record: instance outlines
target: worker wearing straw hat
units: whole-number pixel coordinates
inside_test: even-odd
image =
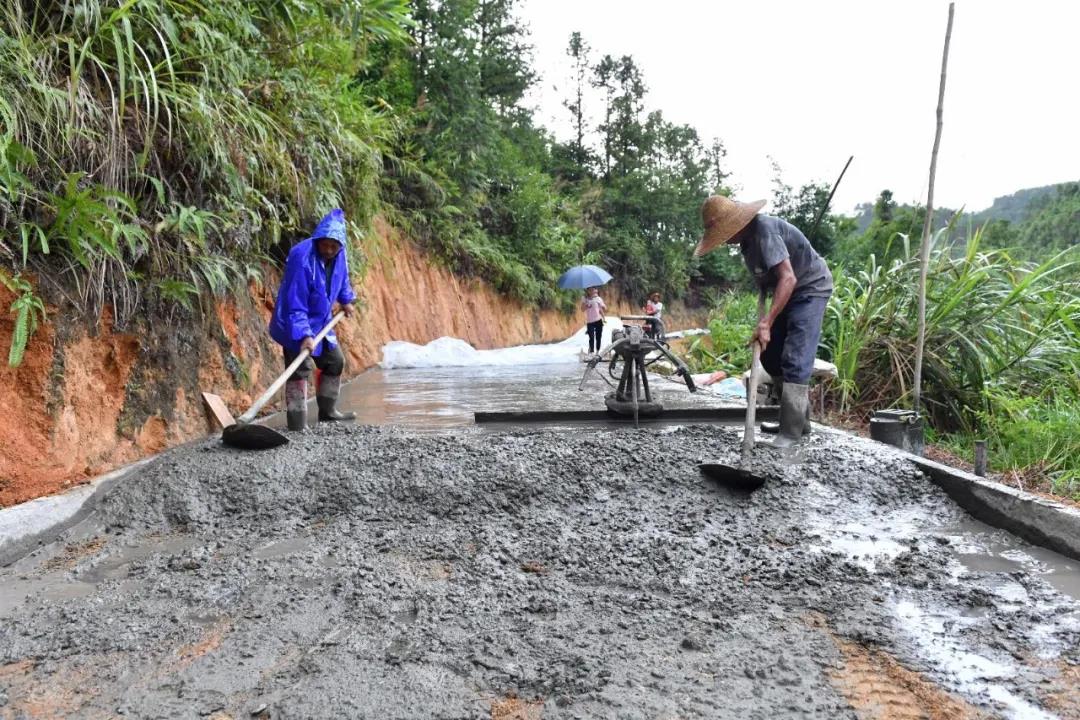
[[[773,380],[774,393],[778,387],[781,407],[779,434],[772,444],[776,447],[788,447],[810,432],[808,388],[826,306],[833,289],[833,278],[825,262],[798,228],[783,220],[759,213],[765,204],[765,200],[743,203],[719,195],[709,197],[701,207],[705,233],[694,254],[700,256],[724,244],[738,244],[745,262],[759,288],[772,293],[771,305],[754,330],[751,341],[762,344],[761,363]]]

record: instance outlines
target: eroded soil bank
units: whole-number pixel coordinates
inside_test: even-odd
[[[236,298],[202,298],[203,312],[188,313],[174,307],[156,308],[154,317],[127,318],[124,326],[116,324],[111,307],[91,321],[80,317],[59,294],[49,308],[49,321],[31,339],[22,366],[13,369],[0,362],[0,508],[56,492],[118,466],[208,433],[200,391],[219,393],[235,414],[242,413],[282,369],[279,349],[265,333],[277,287],[276,271],[268,269],[263,284],[252,284]],[[437,264],[407,238],[379,220],[360,249],[367,260],[366,270],[353,276],[361,307],[358,317],[337,329],[348,358],[345,375],[350,378],[379,362],[382,345],[394,339],[424,344],[442,336],[460,337],[480,349],[563,340],[583,325],[581,315],[529,308],[499,295],[483,281],[459,278]],[[673,328],[703,323],[703,312],[690,312],[676,304],[671,310]],[[13,315],[0,311],[0,349],[6,352],[12,337]],[[613,312],[632,313],[636,309],[624,299],[608,297]],[[0,308],[7,308],[15,297],[0,286]],[[40,293],[54,289],[54,283],[42,283]]]
[[[819,434],[791,464],[759,448],[756,462],[772,476],[765,488],[752,495],[733,493],[700,477],[696,460],[734,460],[739,438],[735,430],[699,427],[659,431],[516,432],[437,435],[363,426],[321,427],[277,451],[241,454],[211,442],[169,452],[144,473],[112,489],[92,518],[55,543],[0,573],[0,717],[539,718],[775,717],[878,718],[1077,717],[1080,605],[1050,574],[962,564],[955,528],[965,516],[913,466],[860,440]]]

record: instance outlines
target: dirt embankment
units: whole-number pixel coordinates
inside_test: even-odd
[[[68,307],[49,307],[49,322],[33,336],[20,368],[0,367],[0,507],[54,492],[125,463],[205,434],[208,429],[199,391],[219,393],[236,414],[246,407],[281,369],[279,352],[265,332],[276,292],[276,274],[266,286],[251,285],[247,294],[211,303],[199,317],[175,321],[168,319],[140,320],[125,328],[116,328],[108,307],[96,327],[75,318]],[[363,304],[359,317],[337,331],[350,361],[345,373],[351,377],[379,362],[383,345],[393,339],[425,343],[442,336],[461,337],[480,349],[559,340],[581,327],[581,315],[535,310],[505,298],[480,281],[459,278],[434,263],[409,240],[381,222],[362,248],[369,261],[366,274],[353,276]],[[0,313],[0,351],[9,348],[14,318],[5,312]],[[699,320],[673,307],[672,327]],[[632,313],[637,310],[624,301],[608,298],[612,312]],[[0,307],[7,309],[14,297],[0,288]]]

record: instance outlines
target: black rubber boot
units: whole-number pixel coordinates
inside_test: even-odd
[[[808,394],[809,386],[790,383],[785,383],[781,397],[780,416],[780,432],[770,445],[775,448],[787,448],[801,440],[804,434],[804,430],[808,422],[809,399]]]
[[[765,421],[760,424],[760,429],[762,433],[776,435],[780,430],[780,422]],[[810,405],[808,401],[806,409],[805,421],[802,432],[803,437],[809,436],[812,432],[812,427]]]
[[[286,383],[285,389],[287,426],[290,431],[302,431],[306,428],[307,420],[307,380],[291,380]]]
[[[320,422],[331,422],[355,420],[356,416],[353,412],[342,413],[336,410],[336,404],[340,389],[340,375],[329,376],[324,373],[320,379],[316,400],[319,409],[318,418]]]
[[[317,396],[316,400],[319,408],[318,418],[320,422],[327,422],[348,421],[355,420],[356,416],[355,412],[339,412],[336,408],[336,398],[331,398],[323,396]]]

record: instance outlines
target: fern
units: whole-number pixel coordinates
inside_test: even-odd
[[[15,368],[21,364],[29,337],[30,308],[26,306],[18,308],[8,359],[8,365]]]
[[[0,281],[17,296],[10,309],[16,316],[8,358],[9,366],[16,367],[21,364],[30,338],[36,331],[39,325],[39,318],[43,320],[45,315],[45,308],[42,300],[34,294],[32,284],[18,273],[12,277],[0,270]]]

